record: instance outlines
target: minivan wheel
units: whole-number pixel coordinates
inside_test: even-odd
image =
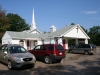
[[[45,63],[49,64],[52,63],[51,57],[49,56],[45,56],[44,61],[45,59]]]
[[[85,51],[84,54],[87,55],[90,53],[87,51]]]
[[[8,61],[8,66],[7,64],[8,69],[11,69],[9,70],[13,69],[11,61]]]

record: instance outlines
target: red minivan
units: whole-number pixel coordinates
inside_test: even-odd
[[[65,59],[66,54],[66,50],[64,49],[62,45],[58,44],[41,44],[43,45],[38,45],[33,49],[28,51],[31,53],[35,55],[35,57],[41,59],[39,58],[44,59],[45,63],[49,64],[56,60],[60,62],[64,57]]]

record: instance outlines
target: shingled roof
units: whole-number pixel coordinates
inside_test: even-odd
[[[45,37],[61,37],[61,35],[65,33],[66,32],[67,32],[72,29],[72,28],[76,26],[77,25],[68,25],[70,26],[65,26],[62,28],[54,32],[50,32],[42,34],[42,38]]]
[[[10,31],[6,31],[9,35],[10,37],[15,38],[39,38],[39,35],[37,34],[33,34],[25,32],[18,32]]]
[[[61,35],[65,33],[66,32],[67,32],[72,29],[72,28],[76,26],[77,25],[68,25],[70,26],[65,26],[62,28],[54,32],[49,32],[37,34],[35,34],[24,32],[18,32],[10,31],[6,31],[9,35],[10,37],[15,38],[21,38],[19,39],[24,38],[43,38],[56,37],[61,37]]]

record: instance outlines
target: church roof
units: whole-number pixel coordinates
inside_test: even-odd
[[[28,38],[32,39],[30,38],[42,38],[42,39],[46,38],[50,38],[51,36],[51,38],[56,37],[62,37],[63,35],[64,34],[70,31],[75,27],[78,25],[67,25],[69,26],[64,26],[64,27],[54,32],[49,32],[37,34],[35,34],[24,32],[19,32],[7,31],[8,34],[13,38],[17,38],[21,39],[26,38],[26,39]],[[87,37],[89,36],[84,32]]]
[[[26,30],[22,32],[25,32],[30,33],[34,31],[37,31],[39,33],[43,33],[37,29],[33,29],[35,30]]]
[[[75,26],[77,25],[68,25],[70,26],[65,26],[62,28],[54,32],[50,32],[46,33],[43,34],[43,37],[59,37],[63,34],[71,29]]]
[[[8,33],[10,37],[15,38],[23,39],[26,38],[26,39],[29,38],[38,38],[40,36],[38,34],[34,34],[25,32],[18,32],[10,31],[6,31],[6,33]]]
[[[73,29],[76,29],[77,27],[78,26],[78,27],[81,31],[85,37],[86,36],[87,39],[90,39],[89,36],[86,34],[85,31],[80,27],[80,25],[68,25],[68,26],[64,26],[64,27],[54,32],[48,32],[43,34],[43,33],[41,34],[41,38],[63,37],[66,34],[73,30]],[[78,38],[80,35],[82,35],[82,34],[79,34],[79,36],[77,37],[76,36],[72,38],[75,38],[75,37]],[[74,32],[69,35],[74,35]],[[66,37],[69,37],[69,36],[66,36]],[[77,30],[76,30],[77,31]],[[82,37],[81,37],[82,38]],[[83,37],[84,38],[84,37]]]
[[[62,28],[53,33],[53,35],[60,36],[66,32],[67,32],[71,29],[77,25],[68,25],[70,26],[65,26]]]

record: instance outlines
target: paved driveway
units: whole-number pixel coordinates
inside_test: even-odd
[[[36,64],[36,66],[34,68],[22,69],[9,70],[6,68],[8,67],[0,63],[0,75],[16,75],[14,74],[19,75],[100,75],[100,64],[99,66],[100,58],[100,48],[98,48],[98,50],[96,54],[95,55],[91,55],[75,54],[67,54],[65,59],[63,59],[60,63],[46,64],[45,63],[41,61],[37,61]]]

